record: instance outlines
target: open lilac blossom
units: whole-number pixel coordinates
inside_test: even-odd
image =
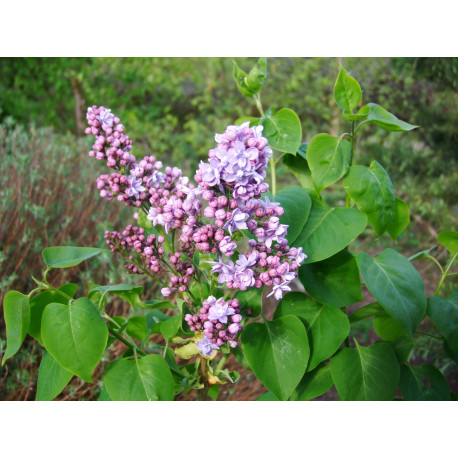
[[[276,300],[280,300],[283,296],[284,291],[285,292],[290,292],[291,288],[288,286],[290,282],[286,281],[282,283],[277,285],[274,285],[273,288],[272,292],[268,295],[266,297],[274,296]]]
[[[230,220],[226,222],[226,223],[223,227],[224,229],[228,229],[231,236],[233,231],[247,229],[247,225],[246,222],[249,217],[248,213],[244,213],[238,208],[236,209],[235,209]]]
[[[216,301],[216,303],[210,307],[208,315],[208,320],[217,320],[221,323],[226,324],[229,316],[235,314],[235,310],[226,303],[225,304],[224,300],[221,298]]]
[[[221,283],[225,283],[232,280],[235,272],[234,267],[234,263],[230,260],[224,263],[220,256],[219,262],[215,262],[205,261],[212,266],[212,273],[219,273],[218,282]]]
[[[212,357],[213,355],[213,350],[219,350],[219,346],[216,345],[209,340],[207,336],[204,336],[202,340],[198,340],[196,343],[196,346],[203,356],[208,356]]]
[[[142,185],[142,180],[134,175],[129,176],[129,182],[130,186],[128,190],[128,194],[130,197],[135,196],[136,199],[139,199],[139,192],[143,192],[147,189]]]

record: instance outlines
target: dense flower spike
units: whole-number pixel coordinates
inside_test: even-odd
[[[117,200],[138,208],[137,219],[142,211],[144,219],[149,220],[156,233],[147,235],[142,228],[130,225],[121,233],[108,231],[105,236],[110,249],[121,253],[126,260],[126,269],[132,273],[147,272],[163,284],[162,294],[166,297],[179,292],[197,313],[185,317],[192,331],[203,333],[203,339],[197,343],[199,351],[204,355],[210,356],[226,342],[232,347],[236,346],[236,336],[241,331],[238,300],[225,301],[211,296],[200,306],[191,291],[192,283],[202,282],[202,262],[199,267],[194,264],[194,253],[200,252],[212,257],[213,261],[206,261],[211,267],[210,275],[217,275],[217,282],[230,289],[245,290],[251,287],[273,287],[269,295],[280,301],[284,293],[291,290],[290,284],[297,275],[297,270],[306,257],[301,248],[289,248],[287,238],[287,226],[279,222],[284,211],[280,204],[260,196],[268,190],[265,171],[272,152],[262,134],[263,126],[249,127],[249,122],[238,126],[229,126],[223,134],[216,134],[217,147],[208,151],[209,162],[201,162],[195,176],[197,186],[192,185],[177,167],[165,167],[153,156],[146,156],[138,162],[131,153],[132,145],[117,117],[107,108],[94,106],[88,109],[87,117],[89,125],[85,133],[94,135],[96,140],[90,155],[107,161],[107,165],[115,170],[112,174],[102,174],[97,181],[97,187],[104,198]],[[248,252],[241,253],[238,243],[243,233],[249,232],[256,238],[248,240]]]

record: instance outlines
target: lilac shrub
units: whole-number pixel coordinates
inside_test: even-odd
[[[197,348],[205,356],[227,343],[233,348],[237,345],[237,336],[242,329],[237,299],[227,302],[211,295],[201,305],[190,291],[194,283],[200,281],[197,269],[192,260],[196,252],[216,257],[213,261],[206,261],[220,286],[225,286],[228,295],[251,288],[272,287],[270,295],[280,300],[285,292],[291,291],[290,284],[296,278],[298,269],[306,257],[301,248],[288,247],[287,232],[288,226],[280,223],[280,217],[284,212],[280,204],[261,197],[270,187],[265,181],[268,162],[273,154],[267,140],[262,136],[263,126],[250,127],[248,122],[237,126],[228,126],[224,133],[215,135],[216,147],[208,152],[208,162],[201,161],[195,175],[196,186],[176,167],[166,167],[153,156],[146,156],[138,162],[132,154],[132,143],[119,120],[108,108],[93,106],[87,112],[88,127],[86,133],[95,137],[95,142],[89,156],[106,161],[107,166],[115,170],[111,175],[103,174],[96,180],[101,197],[122,202],[126,205],[138,208],[162,235],[146,235],[143,227],[129,225],[121,232],[106,232],[105,239],[112,252],[120,253],[126,261],[125,268],[132,274],[147,273],[163,285],[161,292],[166,298],[175,293],[180,293],[188,308],[197,312],[184,318],[193,332],[204,332]]]

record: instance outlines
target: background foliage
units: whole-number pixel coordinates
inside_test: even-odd
[[[44,246],[68,243],[83,246],[103,246],[103,230],[116,227],[125,210],[122,206],[110,205],[98,198],[94,183],[101,170],[90,165],[86,155],[91,143],[82,138],[85,110],[88,105],[103,103],[121,117],[134,143],[134,152],[139,156],[151,152],[169,164],[177,163],[192,176],[200,158],[204,158],[213,144],[212,136],[243,115],[256,115],[256,109],[239,95],[232,80],[232,59],[96,58],[73,59],[0,58],[0,154],[3,172],[0,176],[0,259],[2,275],[0,279],[0,299],[6,289],[26,290],[28,278],[40,270],[40,252]],[[383,164],[395,184],[398,195],[406,199],[415,222],[400,239],[406,251],[414,252],[438,232],[456,228],[457,177],[456,156],[458,109],[456,87],[457,59],[393,59],[271,58],[269,62],[269,75],[263,90],[264,106],[290,107],[300,116],[304,142],[319,132],[342,133],[343,120],[333,98],[332,88],[341,62],[357,80],[364,82],[363,102],[372,101],[387,107],[396,107],[397,116],[422,127],[409,135],[402,136],[392,135],[374,127],[367,129],[356,150],[368,163],[374,159]],[[18,398],[25,397],[27,381],[24,371],[33,370],[36,357],[32,348],[28,360],[9,363],[10,370],[19,364],[19,370],[8,376],[9,386],[0,395],[17,391]],[[122,282],[120,269],[105,264],[102,256],[81,269],[101,281]],[[294,184],[295,179],[283,168],[277,173],[283,184]],[[329,198],[344,198],[344,190],[330,186]],[[255,59],[236,59],[242,68],[249,68]]]

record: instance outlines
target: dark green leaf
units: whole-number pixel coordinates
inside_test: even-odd
[[[107,391],[113,401],[169,401],[173,400],[174,394],[174,380],[168,365],[159,355],[151,354],[134,360],[122,359],[110,363],[106,370],[104,380]]]
[[[292,292],[285,295],[277,307],[273,318],[284,317],[290,315],[294,315],[301,319],[306,329],[311,353],[307,368],[307,372],[313,369],[321,362],[333,355],[350,332],[350,325],[347,316],[341,311],[336,308],[320,304],[314,301],[305,294],[298,292]]]
[[[302,134],[302,129],[300,121],[296,113],[288,108],[281,109],[271,116],[266,115],[262,120],[262,124],[264,127],[263,136],[268,139],[269,143],[272,148],[281,152],[287,153],[295,155],[301,144]]]
[[[399,235],[403,233],[409,224],[410,222],[410,215],[409,211],[408,206],[404,201],[396,197],[395,202],[395,210],[393,218],[387,228],[387,231],[393,240],[396,242]]]
[[[348,174],[344,180],[344,188],[351,198],[357,205],[359,209],[367,215],[370,223],[373,227],[378,235],[383,234],[391,223],[395,212],[395,200],[394,189],[388,174],[382,166],[373,160],[369,168],[364,166],[357,165],[351,166]]]
[[[282,160],[285,166],[292,172],[299,182],[303,188],[307,189],[314,190],[313,181],[311,177],[311,172],[308,165],[305,152],[307,147],[308,143],[303,143],[298,150],[296,155],[289,154],[285,154],[282,156]]]
[[[290,186],[282,189],[274,196],[268,194],[268,198],[272,201],[280,203],[284,210],[284,214],[280,216],[280,223],[283,224],[288,225],[287,239],[289,244],[292,245],[303,229],[309,215],[312,204],[309,193],[299,186]]]
[[[369,114],[367,120],[363,121],[357,128],[367,123],[375,124],[379,126],[388,131],[409,131],[414,129],[418,127],[410,124],[398,119],[395,115],[391,114],[382,107],[374,103],[370,103],[366,105],[369,107]]]
[[[67,385],[73,376],[73,374],[60,366],[50,354],[46,350],[43,354],[39,370],[37,386],[36,401],[51,401],[59,395]]]
[[[447,300],[437,296],[429,297],[428,299],[427,313],[445,339],[452,350],[456,353],[458,353],[458,305],[455,304]]]
[[[330,208],[326,206],[316,206],[314,201],[308,220],[303,230],[296,240],[293,245],[297,247],[303,247],[303,251],[309,257],[303,262],[308,263],[317,262],[330,257],[344,249],[347,246],[364,230],[367,224],[367,217],[356,208]]]
[[[339,180],[347,173],[349,166],[351,154],[351,143],[345,140],[325,133],[321,133],[313,137],[308,146],[307,151],[307,159],[315,186],[318,193],[325,188]]]
[[[245,316],[253,318],[258,316],[262,311],[262,304],[263,288],[259,288],[251,287],[244,291],[239,291],[235,294],[234,299],[239,299],[241,313]]]
[[[329,390],[334,384],[332,379],[330,366],[322,363],[313,370],[313,371],[305,373],[301,381],[292,394],[290,398],[291,401],[307,401],[323,394]]]
[[[407,361],[409,357],[411,352],[415,345],[415,341],[412,337],[408,336],[400,336],[393,342],[391,344],[393,348],[397,355],[398,359],[401,364],[406,361]]]
[[[48,351],[61,366],[86,381],[91,381],[91,375],[104,353],[108,336],[108,329],[93,303],[88,298],[79,298],[70,305],[55,303],[48,304],[43,313],[42,320],[41,333],[44,346]]]
[[[306,331],[301,321],[295,316],[286,316],[275,320],[248,324],[243,330],[241,339],[244,353],[253,371],[259,380],[280,400],[287,400],[300,381],[305,371],[310,353]]]
[[[97,248],[85,247],[61,246],[57,246],[55,247],[49,247],[44,249],[42,254],[45,262],[49,267],[56,268],[66,268],[75,266],[88,259],[101,253],[106,250]]]
[[[354,323],[374,316],[381,316],[386,315],[385,311],[378,302],[374,302],[358,309],[349,316],[350,323]]]
[[[447,381],[440,371],[434,367],[428,364],[420,366],[413,366],[405,364],[401,366],[400,387],[405,400],[410,401],[451,401],[450,392]],[[425,377],[428,381],[428,388],[424,382]]]
[[[418,272],[406,258],[392,249],[385,249],[380,256],[374,259],[365,252],[358,253],[357,260],[359,268],[368,289],[386,311],[390,315],[407,331],[412,334],[421,322],[426,312],[426,299],[423,281]]]
[[[362,301],[361,283],[356,260],[352,254],[344,250],[325,260],[309,264],[304,264],[299,271],[299,277],[307,293],[323,304],[336,307],[345,307],[356,302]]]
[[[17,353],[23,342],[28,331],[30,320],[30,309],[28,296],[25,295],[17,291],[9,291],[5,296],[3,304],[4,313],[7,335],[7,346],[4,356],[3,354],[2,367],[6,361]]]
[[[345,112],[352,112],[360,103],[362,96],[360,85],[353,77],[349,76],[345,70],[341,65],[340,71],[335,84],[334,93],[334,97],[338,106]]]
[[[378,342],[368,348],[356,344],[356,348],[344,348],[331,359],[331,374],[338,392],[342,400],[351,401],[377,401],[392,400],[396,393],[400,375],[400,367],[395,353],[389,343],[383,342]]]

